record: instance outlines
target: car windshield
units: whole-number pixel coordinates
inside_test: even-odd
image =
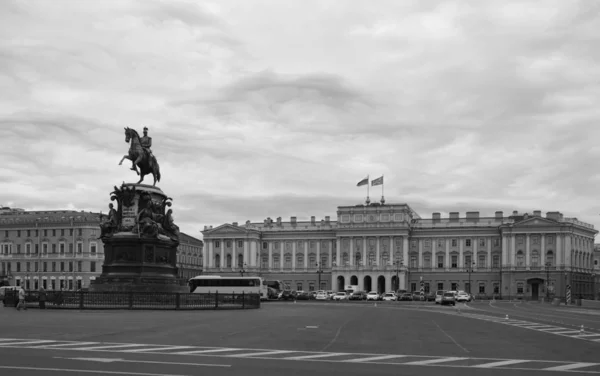
[[[452,297],[455,295],[452,293],[445,293],[444,296],[448,297]]]
[[[388,293],[386,293],[386,296],[394,296],[394,294]]]
[[[347,295],[344,293],[338,293],[335,295],[342,296]]]

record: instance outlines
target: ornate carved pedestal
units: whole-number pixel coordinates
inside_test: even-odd
[[[178,269],[176,265],[179,240],[179,230],[172,220],[172,209],[164,210],[171,206],[170,199],[159,188],[141,184],[124,184],[119,188],[115,187],[111,199],[118,202],[118,209],[109,212],[109,218],[101,223],[101,238],[104,244],[105,259],[102,268],[102,273],[90,286],[90,291],[181,292],[189,291],[187,286],[180,286],[177,281]]]

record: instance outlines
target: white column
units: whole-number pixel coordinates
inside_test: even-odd
[[[367,237],[365,236],[363,236],[363,244],[361,258],[362,263],[366,266],[367,264],[367,256],[368,252]]]
[[[390,265],[394,265],[394,255],[395,249],[394,238],[395,237],[391,236],[389,238],[389,245],[388,249],[389,259]]]
[[[445,245],[445,261],[444,263],[446,271],[449,271],[450,267],[451,269],[450,250],[450,244],[451,240],[450,238],[446,238]]]
[[[464,268],[464,259],[463,261],[464,254],[463,256],[464,250],[464,246],[465,238],[458,237],[459,247],[459,259],[457,263],[457,266],[459,270],[463,270]]]
[[[293,241],[292,244],[292,270],[295,270],[296,268],[296,253],[297,241]]]
[[[250,259],[249,252],[249,248],[248,239],[245,239],[243,242],[243,263],[244,263],[249,266],[250,266],[249,259]]]
[[[378,267],[382,265],[380,258],[380,239],[381,239],[378,235],[376,238],[376,264]],[[389,291],[388,289],[387,291]]]
[[[220,251],[221,249],[220,256],[220,266],[222,269],[225,265],[225,248],[226,244],[225,243],[225,239],[221,239],[220,242],[220,247],[221,245]]]
[[[304,252],[304,268],[307,269],[308,267],[308,252],[309,242],[308,240],[304,242],[305,247]]]
[[[572,267],[573,266],[572,253],[572,240],[571,235],[567,234],[565,236],[565,247],[564,251],[565,259],[565,263],[568,267]]]
[[[510,260],[511,268],[514,268],[516,263],[516,236],[513,234],[511,234],[511,239],[510,256]]]
[[[352,266],[354,265],[354,251],[355,241],[354,237],[350,237],[349,239],[350,243],[349,250],[349,265]]]
[[[321,265],[321,259],[320,255],[321,249],[321,239],[317,240],[317,244],[316,255],[317,265],[321,266],[321,268],[325,266]]]
[[[508,264],[509,255],[508,244],[508,239],[507,235],[503,234],[502,235],[502,243],[501,254],[501,258],[500,263],[501,261],[501,266]]]
[[[280,256],[280,264],[279,266],[281,271],[283,271],[284,267],[284,263],[285,247],[285,241],[281,241],[280,244],[279,252]]]
[[[545,239],[545,234],[542,233],[540,237],[540,243],[541,241],[540,250],[540,262],[542,267],[545,267],[546,262]]]
[[[486,267],[489,269],[491,269],[492,265],[492,242],[494,241],[494,237],[489,237],[487,240],[487,254]]]
[[[210,268],[214,267],[214,240],[210,239],[212,240],[207,240],[207,245],[208,249],[207,258],[205,261],[205,265],[206,265]],[[40,250],[40,254],[42,252],[41,248]],[[76,248],[75,247],[75,252],[77,252]]]
[[[556,249],[555,256],[555,261],[557,266],[563,264],[565,264],[564,260],[565,260],[563,252],[563,245],[562,243],[563,239],[562,234],[557,233],[555,236]]]
[[[342,265],[341,254],[341,249],[342,239],[341,237],[337,237],[336,242],[336,260],[337,266],[344,266]]]
[[[208,263],[209,257],[208,259],[209,249],[209,242],[207,241],[205,241],[202,253],[203,261],[203,268],[205,271],[207,267],[208,269],[209,264]],[[73,246],[74,252],[75,250],[75,246]]]
[[[256,267],[257,249],[257,240],[252,240],[250,244],[250,255],[248,264],[251,266]]]
[[[405,266],[409,266],[409,262],[410,262],[408,255],[409,249],[409,241],[408,236],[404,236],[403,239],[403,247],[402,251],[404,263]]]
[[[526,240],[525,238],[526,246],[526,259],[525,263],[526,267],[526,270],[530,270],[530,265],[531,267],[530,260],[530,234],[526,234]]]
[[[273,255],[272,250],[273,252],[273,243],[274,242],[270,241],[268,243],[268,267],[269,271],[272,269],[273,265],[272,257]]]
[[[328,259],[328,268],[332,268],[333,266],[333,250],[335,242],[336,241],[332,240],[329,242]]]
[[[418,264],[417,266],[419,270],[423,268],[423,239],[419,238],[418,241]]]

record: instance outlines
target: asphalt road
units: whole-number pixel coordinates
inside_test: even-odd
[[[101,311],[37,310],[17,311],[13,308],[0,307],[0,374],[21,375],[81,374],[92,375],[145,375],[150,376],[211,374],[216,375],[329,375],[333,374],[356,375],[427,375],[441,373],[452,375],[523,375],[532,373],[552,375],[579,372],[600,374],[600,360],[597,356],[600,344],[600,319],[600,312],[528,303],[480,302],[452,307],[442,307],[429,303],[387,302],[367,303],[303,302],[268,302],[258,310],[234,311]]]

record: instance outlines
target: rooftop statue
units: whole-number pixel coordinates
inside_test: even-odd
[[[154,178],[154,182],[153,185],[155,186],[157,181],[160,182],[160,170],[159,165],[151,150],[152,142],[152,138],[148,136],[148,128],[144,127],[143,132],[144,136],[140,137],[136,130],[126,127],[125,130],[125,142],[130,143],[130,146],[128,154],[124,155],[119,164],[120,166],[126,158],[132,161],[132,165],[131,169],[141,176],[138,184],[142,182],[145,175],[152,174]]]

